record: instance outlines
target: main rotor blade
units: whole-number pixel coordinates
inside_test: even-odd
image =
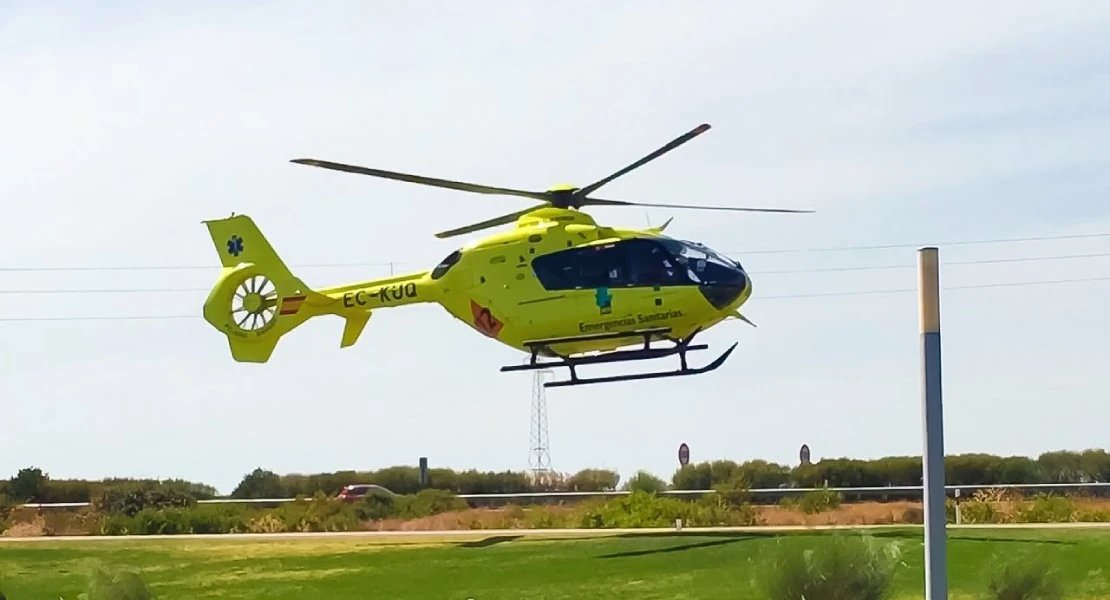
[[[545,203],[528,208],[523,210],[497,217],[478,223],[435,234],[437,238],[442,239],[468,233],[470,233],[484,229],[514,222],[520,217],[530,212],[550,205]]]
[[[684,144],[699,135],[709,130],[711,126],[707,123],[703,123],[648,155],[626,167],[601,180],[577,190],[574,195],[579,198],[583,198],[601,187],[617,178],[658,158],[664,154]]]
[[[314,159],[295,159],[290,162],[328,169],[366,175],[394,180],[476,193],[485,194],[525,197],[540,200],[548,200],[547,193],[496,187],[428,177],[403,173],[350,165]]]
[[[582,205],[610,206],[640,206],[685,209],[706,210],[717,210],[747,212],[792,213],[814,213],[814,210],[766,208],[736,207],[690,205],[634,202],[592,198],[583,198]]]

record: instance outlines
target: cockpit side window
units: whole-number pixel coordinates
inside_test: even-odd
[[[456,250],[443,259],[433,270],[431,274],[431,279],[438,279],[444,276],[461,258],[462,254],[460,250]]]
[[[681,268],[685,270],[690,278],[700,284],[708,284],[730,282],[735,280],[742,268],[738,262],[723,256],[703,245],[695,242],[665,238],[660,241],[675,257]]]
[[[654,241],[642,239],[628,239],[601,246],[592,246],[567,249],[533,259],[532,266],[542,286],[549,290],[590,289],[601,287],[621,288],[626,287],[649,287],[663,285],[683,285],[692,283],[685,275],[684,269],[677,264],[675,258],[665,247]]]

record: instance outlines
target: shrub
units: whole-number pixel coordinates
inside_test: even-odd
[[[210,505],[198,505],[186,510],[190,533],[203,534],[237,533],[246,531],[251,510],[240,507],[225,505]]]
[[[667,485],[663,480],[646,471],[640,470],[630,479],[624,484],[623,489],[630,491],[641,491],[654,493],[658,493],[667,490]]]
[[[635,491],[626,496],[581,506],[575,511],[578,526],[584,528],[641,528],[673,526],[678,518],[685,524],[691,526],[753,525],[758,521],[755,509],[749,504],[726,504],[727,495],[706,496],[694,502],[665,496],[661,497],[649,492]]]
[[[400,496],[394,499],[396,510],[395,515],[406,519],[426,517],[447,512],[465,510],[468,506],[465,501],[449,491],[429,488],[420,491],[414,495],[408,496]]]
[[[1094,509],[1085,510],[1077,511],[1075,515],[1075,521],[1088,523],[1093,522],[1106,522],[1110,521],[1110,511]]]
[[[857,535],[835,535],[820,539],[818,548],[804,548],[789,537],[780,539],[779,546],[757,571],[754,583],[761,597],[770,600],[877,600],[887,597],[895,567],[900,564],[900,550],[895,542],[880,546],[872,537]]]
[[[527,511],[519,505],[511,504],[505,507],[500,519],[498,529],[508,529],[520,527],[525,523],[528,516]]]
[[[961,502],[960,507],[961,522],[971,524],[980,523],[999,523],[1006,521],[1006,514],[996,509],[993,503],[989,501],[977,499]]]
[[[299,497],[291,504],[284,505],[274,511],[274,516],[282,521],[287,531],[312,532],[335,531],[346,531],[359,529],[360,521],[354,506],[328,498],[323,492],[319,492],[310,500]]]
[[[614,471],[599,469],[584,469],[573,475],[566,480],[566,486],[569,491],[610,491],[616,489],[620,479],[619,475]]]
[[[111,569],[101,564],[96,564],[90,574],[86,591],[78,596],[78,600],[151,600],[153,596],[137,570]]]
[[[730,478],[720,483],[716,484],[713,488],[717,496],[719,504],[726,509],[731,508],[737,508],[750,503],[750,485],[746,478],[741,473],[734,473]]]
[[[581,513],[579,520],[582,528],[632,528],[672,526],[679,517],[687,523],[694,512],[694,505],[674,498],[660,497],[648,492],[635,491],[628,495],[616,498],[604,503],[588,508]]]
[[[1015,516],[1018,522],[1029,523],[1043,523],[1066,522],[1072,521],[1076,510],[1071,501],[1066,498],[1057,496],[1037,495],[1031,504],[1019,507]]]
[[[185,489],[179,486],[154,482],[140,482],[108,487],[93,504],[96,509],[111,514],[118,514],[133,516],[148,508],[156,509],[169,508],[185,508],[194,506],[197,500]]]
[[[380,520],[394,516],[398,508],[396,498],[386,494],[370,493],[355,504],[355,511],[359,519],[365,521],[373,521]]]
[[[557,512],[546,506],[541,505],[526,512],[526,527],[533,529],[549,529],[568,528],[572,526],[571,513],[563,512]]]
[[[145,508],[131,516],[121,512],[107,515],[100,523],[101,535],[220,534],[248,531],[249,519],[248,511],[238,507],[206,505],[198,505],[190,508]]]
[[[997,555],[988,568],[987,595],[992,600],[1057,600],[1063,597],[1063,588],[1057,572],[1051,568],[1051,562],[1046,558],[1032,554],[1020,554],[1007,559]]]
[[[251,533],[279,533],[287,531],[286,525],[283,521],[272,514],[267,513],[257,518],[250,520],[247,524],[247,530]]]
[[[827,511],[839,507],[842,501],[842,495],[838,492],[823,487],[821,488],[804,493],[799,503],[801,510],[806,514],[815,514]]]

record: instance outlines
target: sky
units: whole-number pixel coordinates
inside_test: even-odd
[[[287,162],[310,157],[530,190],[600,179],[704,121],[714,129],[675,152],[605,187],[605,197],[642,201],[815,209],[815,214],[793,215],[602,207],[590,212],[604,224],[638,227],[674,219],[667,232],[731,254],[752,274],[755,292],[743,311],[758,327],[731,320],[701,335],[714,353],[737,341],[740,346],[718,372],[696,377],[552,389],[547,394],[552,467],[565,473],[589,467],[672,476],[680,443],[689,443],[692,461],[765,459],[794,465],[803,442],[819,458],[920,454],[922,447],[915,262],[921,244],[940,247],[946,451],[1011,455],[1105,446],[1110,409],[1110,320],[1110,4],[1103,2],[769,3],[636,1],[427,4],[377,1],[186,3],[0,2],[0,74],[0,475],[34,464],[56,478],[155,477],[202,480],[227,493],[256,466],[282,473],[375,469],[427,459],[433,468],[527,469],[532,375],[497,371],[523,355],[480,336],[433,304],[376,313],[357,345],[340,350],[341,320],[314,319],[282,339],[269,364],[236,364],[222,335],[201,320],[201,305],[219,273],[219,259],[201,221],[239,212],[251,215],[285,261],[310,285],[319,287],[429,268],[467,239],[436,240],[433,233],[526,207],[528,200],[480,196],[316,169]],[[960,243],[1015,238],[1053,238],[1006,243]]]

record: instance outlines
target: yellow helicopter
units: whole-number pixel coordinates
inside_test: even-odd
[[[590,197],[598,188],[682,145],[711,128],[704,123],[634,163],[586,187],[558,186],[542,192],[510,189],[444,180],[310,159],[295,159],[294,163],[476,193],[519,196],[543,202],[524,210],[436,235],[445,238],[515,222],[515,228],[471,242],[454,251],[431,270],[313,290],[291,272],[249,216],[239,215],[204,222],[221,257],[222,273],[203,306],[204,319],[227,336],[233,358],[241,362],[268,362],[280,337],[314,316],[335,315],[345,319],[340,348],[354,345],[376,309],[432,302],[484,335],[531,355],[526,363],[501,367],[502,372],[567,366],[570,379],[545,383],[549,387],[699,374],[718,369],[736,347],[736,343],[708,365],[696,369],[687,365],[686,352],[708,348],[690,344],[696,334],[730,317],[748,321],[738,310],[752,294],[752,282],[740,263],[701,244],[668,237],[662,233],[669,223],[641,230],[603,226],[581,210],[584,206],[633,206],[789,213],[811,213],[804,210],[650,204]],[[680,370],[586,378],[578,376],[577,366],[660,358],[678,354]],[[652,342],[669,342],[661,348]]]

